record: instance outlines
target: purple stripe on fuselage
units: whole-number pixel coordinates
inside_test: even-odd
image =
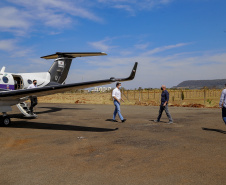
[[[13,90],[15,89],[14,85],[0,84],[0,88],[4,89]]]

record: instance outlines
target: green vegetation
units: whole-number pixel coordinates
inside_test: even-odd
[[[184,100],[184,93],[185,92],[181,91],[181,99]]]
[[[212,100],[208,99],[207,99],[207,101],[209,104],[210,106],[212,102]]]

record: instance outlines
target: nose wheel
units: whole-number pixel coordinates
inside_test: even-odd
[[[1,120],[1,125],[6,127],[10,125],[11,123],[10,117],[6,115],[8,114],[4,113],[3,112],[3,116]]]

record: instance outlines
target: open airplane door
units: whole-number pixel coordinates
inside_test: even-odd
[[[22,75],[14,75],[13,73],[12,77],[13,75],[14,85],[14,90],[24,89],[22,88],[24,87],[23,78],[20,76]]]

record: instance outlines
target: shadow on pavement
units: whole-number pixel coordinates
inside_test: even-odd
[[[221,133],[226,134],[226,131],[224,131],[220,129],[216,129],[206,128],[202,128],[202,130],[213,131]]]
[[[14,121],[12,125],[9,127],[18,128],[36,129],[53,130],[71,131],[79,131],[96,132],[108,132],[118,130],[118,128],[113,129],[107,128],[89,127],[82,126],[68,125],[60,124],[42,123],[38,123],[22,121]]]
[[[160,121],[155,123],[162,123],[160,122],[164,123],[164,121]],[[154,122],[155,122],[154,118],[153,120],[148,120]]]
[[[67,108],[51,107],[38,107],[39,110],[39,108],[50,109],[48,110],[35,112],[35,114],[44,114],[56,112],[63,110],[92,110],[92,108]],[[28,118],[22,115],[24,114],[20,113],[18,114],[10,114],[8,115],[12,118],[27,119],[35,119],[33,118]]]
[[[36,112],[36,114],[43,114],[47,113],[56,112],[63,110],[93,110],[90,108],[66,108],[52,107],[37,107],[39,108],[43,108],[48,109],[50,110]]]
[[[113,122],[113,119],[107,119],[104,121],[108,121]]]

